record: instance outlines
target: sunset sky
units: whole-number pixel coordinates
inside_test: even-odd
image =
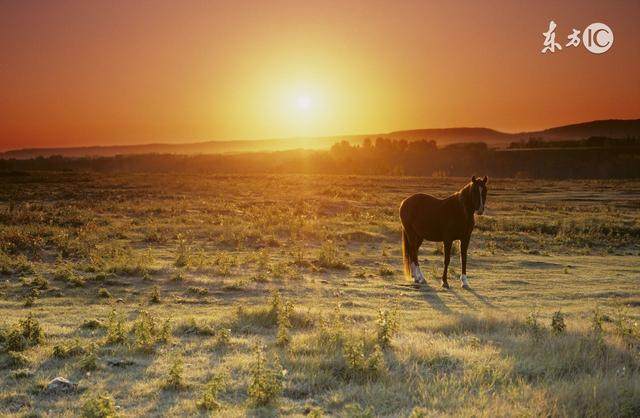
[[[29,147],[129,144],[155,142],[189,142],[218,139],[247,139],[375,133],[406,129],[464,126],[483,126],[511,132],[536,129],[596,119],[640,117],[640,1],[398,1],[116,1],[21,1],[0,1],[0,150]],[[564,47],[572,28],[582,30],[592,22],[605,22],[614,31],[614,46],[604,54],[594,55],[582,47]],[[563,50],[541,55],[545,33],[552,19],[557,23],[556,38]]]

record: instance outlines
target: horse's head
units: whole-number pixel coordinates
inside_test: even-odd
[[[471,198],[474,211],[481,216],[483,214],[486,202],[487,196],[487,175],[482,179],[477,179],[474,175],[471,180],[472,181],[471,188]]]

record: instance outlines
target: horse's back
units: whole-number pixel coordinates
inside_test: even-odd
[[[400,216],[403,228],[410,230],[416,235],[424,239],[431,241],[440,241],[444,238],[442,230],[446,211],[445,204],[445,199],[440,199],[430,195],[422,193],[418,193],[411,196],[402,201],[400,208]]]

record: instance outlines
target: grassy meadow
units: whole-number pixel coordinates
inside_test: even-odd
[[[443,197],[457,190],[469,179],[347,176],[110,174],[32,172],[0,176],[0,416],[269,416],[273,415],[366,417],[371,416],[640,416],[640,181],[589,181],[490,180],[486,215],[478,217],[469,252],[468,273],[471,291],[458,286],[460,264],[456,250],[450,269],[451,290],[441,289],[442,249],[434,243],[424,243],[419,256],[428,283],[417,287],[402,274],[398,203],[415,191]],[[47,383],[60,375],[75,384],[68,390],[53,390]]]

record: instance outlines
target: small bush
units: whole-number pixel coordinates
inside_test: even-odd
[[[81,359],[79,363],[80,368],[85,371],[92,371],[98,369],[98,357],[96,352],[97,350],[94,343],[86,352],[86,353]]]
[[[337,246],[331,241],[325,241],[321,248],[318,256],[317,263],[321,267],[335,269],[340,269],[345,270],[349,268],[348,264],[345,261],[341,255]]]
[[[184,388],[185,386],[183,375],[184,369],[184,363],[181,355],[175,355],[170,368],[168,374],[167,378],[164,384],[164,388],[167,389],[178,390]]]
[[[209,292],[207,288],[201,287],[191,286],[186,290],[190,293],[199,296],[204,296],[208,295]]]
[[[93,318],[94,319],[85,320],[81,326],[81,328],[95,330],[93,329],[105,328],[106,326],[103,322],[97,319]]]
[[[186,240],[180,233],[178,236],[178,243],[177,256],[176,260],[174,264],[177,267],[184,267],[188,265],[190,261],[191,257],[191,248],[187,244]]]
[[[531,335],[533,339],[537,341],[543,336],[544,328],[538,319],[539,315],[538,311],[534,310],[526,317],[524,325],[527,330]]]
[[[0,340],[3,343],[2,348],[3,351],[11,351],[15,352],[22,351],[29,347],[36,346],[44,342],[44,332],[41,326],[37,320],[33,318],[32,314],[29,314],[28,317],[20,321],[8,329],[2,331],[2,334]]]
[[[561,311],[557,311],[552,315],[551,326],[552,330],[557,334],[560,334],[564,332],[566,328],[566,325],[564,320],[564,316]]]
[[[384,310],[380,309],[378,313],[377,326],[377,337],[378,343],[382,349],[388,348],[391,344],[392,338],[397,334],[399,327],[397,317],[397,311]]]
[[[343,357],[345,365],[345,377],[350,380],[368,380],[378,377],[384,369],[385,366],[383,353],[379,345],[375,344],[372,350],[368,352],[365,349],[365,344],[364,339],[351,339],[346,341],[343,347]]]
[[[389,277],[394,276],[394,272],[392,268],[389,266],[385,264],[383,265],[381,265],[379,269],[379,274],[383,277]]]
[[[202,397],[197,404],[199,408],[207,410],[216,410],[220,409],[222,405],[218,397],[220,392],[225,388],[228,377],[224,374],[217,374],[208,382],[203,392]]]
[[[248,395],[251,402],[256,406],[264,406],[276,403],[283,390],[283,381],[284,373],[277,358],[274,360],[272,365],[268,365],[264,352],[259,346],[256,350],[256,361],[251,370],[251,377],[248,389]]]
[[[149,353],[153,351],[157,343],[169,341],[171,330],[170,321],[167,320],[160,326],[157,318],[146,311],[142,311],[132,326],[132,331],[134,335],[134,346],[141,351]]]
[[[150,302],[154,304],[158,304],[161,303],[160,294],[158,286],[154,286],[150,297]]]
[[[114,400],[109,395],[99,395],[97,396],[86,400],[82,407],[81,414],[82,418],[112,418],[118,416]]]
[[[54,271],[53,276],[54,280],[61,281],[76,287],[80,287],[84,286],[86,281],[83,277],[79,275],[72,269],[70,265],[62,264]]]
[[[53,348],[53,355],[54,357],[62,359],[71,357],[86,353],[87,351],[85,347],[81,343],[79,339],[76,339],[67,343],[56,344]]]
[[[112,297],[111,293],[105,288],[103,287],[98,289],[98,297],[103,298],[110,298]]]
[[[125,328],[125,321],[122,315],[117,313],[115,309],[113,309],[110,314],[107,322],[107,326],[106,344],[124,344],[127,339]]]
[[[9,351],[7,354],[7,358],[6,362],[4,366],[7,368],[23,368],[27,367],[31,365],[31,361],[29,359],[25,354],[18,352]]]

